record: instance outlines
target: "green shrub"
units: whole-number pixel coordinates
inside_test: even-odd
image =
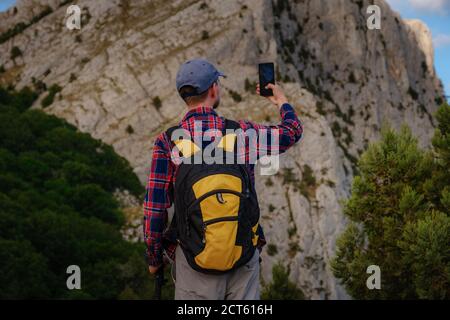
[[[37,110],[28,110],[37,95],[28,88],[15,92],[0,88],[0,185],[0,280],[1,286],[0,299],[113,299],[122,297],[151,298],[153,281],[148,274],[146,263],[142,256],[144,245],[127,243],[122,237],[121,231],[124,221],[124,217],[113,194],[114,190],[128,190],[137,197],[141,197],[144,190],[126,160],[118,156],[111,147],[82,133],[65,121]],[[70,291],[66,287],[66,268],[73,264],[79,265],[82,271],[82,289]],[[174,293],[169,284],[163,294],[167,298]]]
[[[325,114],[326,116],[326,113],[323,102],[321,101],[317,101],[316,105],[316,109],[319,114],[324,116]]]
[[[332,129],[333,136],[337,138],[341,137],[342,133],[342,130],[340,126],[339,122],[335,121],[332,124],[331,131]]]
[[[450,106],[442,105],[437,114],[438,125],[432,142],[433,152],[419,148],[417,139],[413,137],[410,129],[405,127],[398,133],[389,128],[383,128],[381,141],[373,144],[362,154],[358,164],[360,173],[353,180],[351,197],[344,204],[344,213],[351,222],[337,242],[337,252],[332,264],[334,275],[341,280],[350,294],[357,299],[448,299],[450,295],[450,253],[448,249],[450,241],[450,156]],[[370,290],[366,287],[367,267],[374,264],[381,268],[381,290]]]
[[[15,46],[13,46],[11,50],[11,54],[10,56],[12,60],[15,60],[17,57],[22,56],[22,52],[19,47]]]
[[[353,71],[349,74],[349,78],[348,79],[349,83],[353,83],[353,84],[357,83],[357,81],[354,73]]]
[[[417,101],[419,96],[419,94],[411,87],[409,87],[408,92],[408,93],[412,98],[413,100]]]
[[[134,132],[134,130],[132,126],[130,125],[129,124],[126,128],[126,132],[129,134],[133,134]]]
[[[250,81],[247,77],[245,80],[244,88],[246,92],[254,92],[252,91],[256,90],[256,82],[250,82]]]
[[[69,83],[70,83],[76,80],[77,78],[75,74],[73,73],[70,74]]]
[[[62,89],[59,85],[55,84],[49,88],[49,92],[47,96],[41,101],[41,105],[44,109],[45,108],[49,106],[54,102],[54,98],[56,94],[62,90]]]
[[[160,98],[158,97],[160,96],[156,96],[155,98],[154,96],[152,103],[153,101],[153,104],[158,111],[162,106],[162,102]]]
[[[274,185],[273,181],[269,178],[268,178],[265,183],[266,186],[269,187],[273,186]]]
[[[288,230],[288,234],[289,238],[294,237],[292,236],[296,235],[297,231],[297,229],[295,225],[291,227]]]
[[[268,244],[267,252],[269,256],[273,256],[277,254],[278,252],[277,246],[274,244]]]
[[[297,253],[297,252],[301,251],[300,245],[295,241],[291,241],[289,244],[289,248],[288,255],[293,258]]]
[[[289,280],[289,270],[280,263],[273,266],[272,273],[272,277],[273,279],[271,283],[264,287],[261,294],[261,298],[264,300],[304,300],[305,298],[303,293],[294,283]]]
[[[242,101],[242,97],[239,93],[232,90],[229,90],[231,96],[235,103],[236,101],[237,103]]]
[[[21,112],[27,110],[37,98],[39,96],[34,92],[28,87],[25,87],[18,92],[12,92],[12,93],[7,90],[0,87],[0,105],[9,106]]]
[[[316,184],[316,179],[313,171],[309,165],[305,164],[303,167],[303,172],[302,181],[308,186],[315,186]]]

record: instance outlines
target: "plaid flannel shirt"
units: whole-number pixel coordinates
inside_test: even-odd
[[[173,261],[177,244],[171,233],[167,232],[168,214],[167,209],[171,207],[174,200],[173,187],[178,166],[174,160],[172,152],[172,142],[164,131],[157,138],[154,145],[150,172],[148,179],[143,207],[144,211],[144,239],[147,246],[146,254],[148,265],[157,266],[162,263],[163,249]],[[254,129],[258,133],[264,132],[267,143],[260,143],[259,139],[255,142],[257,146],[251,145],[248,140],[237,153],[244,156],[250,177],[253,184],[255,183],[254,163],[249,163],[250,157],[250,148],[256,148],[259,157],[260,153],[264,155],[284,152],[302,138],[303,127],[292,106],[286,103],[280,107],[281,123],[276,126],[269,126],[257,124],[247,121],[239,121],[241,129],[245,132],[250,129]],[[179,124],[180,127],[189,131],[194,140],[197,135],[210,135],[209,139],[203,140],[213,141],[217,137],[221,137],[225,125],[224,118],[219,116],[211,107],[200,106],[189,110]],[[258,246],[259,250],[266,243],[262,227],[259,225],[258,232],[259,237]],[[194,130],[194,122],[198,125],[200,120],[202,130]],[[277,142],[271,145],[272,140]]]

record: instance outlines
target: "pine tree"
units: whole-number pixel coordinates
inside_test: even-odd
[[[437,117],[439,124],[433,139],[433,151],[421,150],[408,127],[403,127],[398,134],[389,128],[383,128],[381,141],[370,145],[359,161],[359,175],[354,178],[351,197],[344,203],[344,214],[351,220],[348,226],[337,242],[337,253],[332,262],[332,268],[335,276],[340,279],[350,295],[358,299],[450,299],[450,127],[450,108],[446,103],[438,110]],[[369,265],[379,265],[381,272],[381,289],[368,290],[365,282],[369,276],[366,272]]]

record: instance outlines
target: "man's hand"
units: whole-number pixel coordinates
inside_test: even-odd
[[[149,266],[149,271],[151,274],[155,274],[163,264],[165,266],[170,264],[171,262],[167,256],[165,255],[164,254],[162,258],[163,262],[163,263],[158,266]]]
[[[149,266],[149,271],[151,274],[155,274],[159,269],[162,265],[161,263],[159,266]]]
[[[272,89],[273,95],[274,96],[267,97],[272,103],[276,105],[280,108],[283,104],[288,103],[288,101],[282,89],[279,85],[275,85],[270,83],[266,86],[266,89]],[[256,92],[259,96],[260,94],[260,87],[258,83],[257,85]]]

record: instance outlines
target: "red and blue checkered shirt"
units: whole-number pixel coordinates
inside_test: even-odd
[[[144,239],[147,246],[146,256],[149,265],[158,267],[162,262],[163,249],[173,261],[177,243],[166,230],[168,219],[167,209],[171,207],[174,199],[173,188],[178,166],[171,156],[173,144],[165,132],[157,137],[153,150],[151,167],[148,179],[143,207],[144,211]],[[255,183],[254,164],[248,162],[251,148],[255,147],[265,155],[285,152],[290,147],[301,139],[303,132],[303,126],[292,106],[286,103],[280,107],[281,123],[275,126],[269,126],[257,124],[247,121],[238,121],[243,132],[253,128],[257,133],[264,132],[269,143],[261,143],[256,141],[257,146],[252,146],[247,140],[244,145],[245,150],[238,151],[241,155],[245,155],[246,163],[253,185]],[[198,135],[210,135],[210,139],[203,139],[210,141],[222,136],[225,124],[224,118],[219,116],[212,108],[200,106],[189,110],[179,124],[180,128],[188,130],[193,138]],[[261,248],[265,243],[264,233],[260,225],[258,231],[259,238],[257,247]],[[201,130],[194,130],[194,124],[201,124]],[[277,143],[271,145],[269,141],[276,141]]]

